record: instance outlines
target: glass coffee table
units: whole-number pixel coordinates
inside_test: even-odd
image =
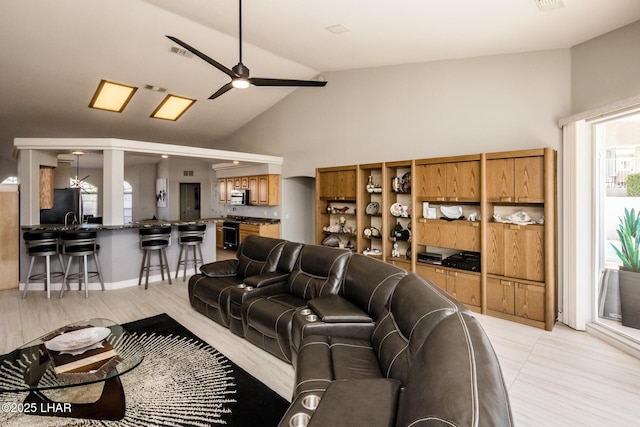
[[[30,342],[11,352],[0,357],[0,393],[29,392],[23,403],[15,405],[15,411],[36,415],[98,419],[103,420],[121,420],[124,416],[126,407],[124,390],[119,377],[139,365],[144,357],[144,350],[138,339],[128,332],[120,325],[108,319],[89,319],[67,325]],[[45,348],[45,343],[64,334],[90,327],[103,331],[106,336],[102,342],[105,346],[111,345],[116,355],[97,368],[85,373],[55,373],[50,354],[58,354]],[[76,394],[71,392],[72,388],[84,387],[99,382],[104,382],[101,394],[96,401],[88,403],[64,402],[65,393]],[[62,396],[53,401],[42,392],[56,390],[56,396]],[[13,409],[5,404],[3,410]]]

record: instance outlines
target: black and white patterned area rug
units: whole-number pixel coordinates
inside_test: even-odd
[[[126,417],[119,421],[104,421],[34,416],[12,413],[0,413],[0,427],[48,426],[103,426],[107,427],[178,426],[228,426],[233,427],[258,426],[263,427],[276,426],[288,407],[289,403],[166,314],[162,314],[122,325],[140,340],[145,350],[145,358],[139,366],[121,377],[126,397]],[[27,393],[0,393],[0,404],[10,402],[22,402]]]

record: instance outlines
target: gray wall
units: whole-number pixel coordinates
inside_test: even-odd
[[[258,151],[284,157],[283,177],[300,176],[314,176],[316,167],[521,149],[549,146],[558,149],[562,136],[556,120],[570,113],[571,54],[569,49],[556,50],[415,64],[327,73],[328,86],[321,89],[299,89],[225,140],[224,147],[244,151]]]
[[[571,75],[572,101],[572,113],[576,114],[599,106],[617,101],[640,94],[640,20],[629,25],[573,47],[571,51],[572,71]]]

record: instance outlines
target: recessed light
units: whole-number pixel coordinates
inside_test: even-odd
[[[88,107],[115,112],[122,112],[136,91],[137,87],[122,84],[103,80],[101,80]]]
[[[234,160],[233,163],[234,164],[236,165],[240,163],[238,160]]]
[[[161,158],[165,159],[169,158],[169,156],[165,154],[164,154],[160,156],[162,157]]]
[[[74,155],[78,155],[78,156],[86,154],[83,151],[77,150],[76,151],[72,151],[73,156]]]
[[[184,112],[197,100],[168,94],[151,115],[151,117],[161,119],[174,121],[181,117]]]

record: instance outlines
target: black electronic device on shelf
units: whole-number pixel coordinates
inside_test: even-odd
[[[442,260],[442,265],[448,267],[465,270],[469,271],[480,272],[480,253],[474,252],[465,251],[450,256]]]

